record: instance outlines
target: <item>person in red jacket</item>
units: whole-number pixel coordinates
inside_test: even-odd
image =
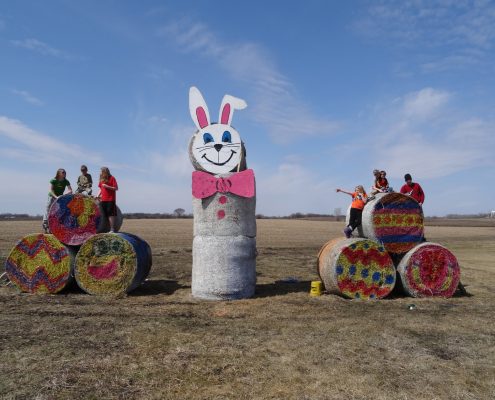
[[[402,193],[410,196],[416,200],[421,205],[424,203],[425,195],[421,187],[418,183],[414,183],[410,174],[408,172],[404,177],[406,183],[403,185],[400,191]]]
[[[116,192],[118,189],[118,185],[116,179],[111,174],[109,168],[102,166],[100,175],[99,186],[100,190],[97,196],[101,201],[104,217],[108,219],[110,226],[110,233],[113,233],[115,229],[115,220],[117,215],[116,198]]]

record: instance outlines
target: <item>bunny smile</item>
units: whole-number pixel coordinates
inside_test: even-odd
[[[219,163],[215,162],[211,160],[206,157],[206,153],[204,154],[203,154],[202,158],[203,158],[209,162],[213,164],[218,166],[222,166],[229,162],[236,153],[237,155],[237,152],[233,150],[231,150],[231,152],[230,156],[225,162]]]

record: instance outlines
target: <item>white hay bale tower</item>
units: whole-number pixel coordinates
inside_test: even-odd
[[[215,300],[230,300],[254,296],[256,280],[256,226],[255,211],[256,201],[254,172],[246,169],[245,150],[239,134],[231,124],[233,109],[242,109],[246,107],[245,101],[228,95],[224,96],[220,110],[219,123],[211,123],[209,112],[203,97],[197,88],[191,87],[189,95],[189,106],[191,116],[198,130],[191,139],[189,146],[189,155],[193,166],[196,170],[193,174],[193,201],[194,227],[192,281],[192,295],[199,298]]]
[[[391,257],[382,245],[372,240],[361,238],[352,238],[350,239],[335,239],[326,243],[319,252],[317,264],[320,277],[324,284],[327,291],[340,294],[349,298],[357,298],[366,300],[379,299],[386,297],[393,289],[396,281],[396,272]]]
[[[397,267],[401,279],[402,285],[406,293],[413,297],[451,297],[455,292],[458,286],[460,279],[460,268],[456,257],[446,248],[436,243],[425,242],[416,246],[403,256]]]

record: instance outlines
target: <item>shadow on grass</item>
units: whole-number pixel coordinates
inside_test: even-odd
[[[163,294],[171,295],[176,291],[180,289],[186,289],[191,287],[189,286],[180,284],[176,281],[172,280],[146,280],[143,284],[129,294],[129,296],[145,296]]]
[[[294,293],[303,292],[309,293],[311,285],[311,280],[303,281],[289,282],[281,280],[274,281],[276,282],[265,284],[257,284],[255,292],[255,298],[261,298],[274,296],[285,295],[290,293]]]

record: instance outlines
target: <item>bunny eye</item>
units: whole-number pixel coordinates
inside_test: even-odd
[[[230,143],[232,142],[231,133],[229,131],[225,131],[222,136],[222,142]]]
[[[214,142],[213,136],[209,133],[204,133],[203,135],[203,139],[205,144],[209,143]]]

